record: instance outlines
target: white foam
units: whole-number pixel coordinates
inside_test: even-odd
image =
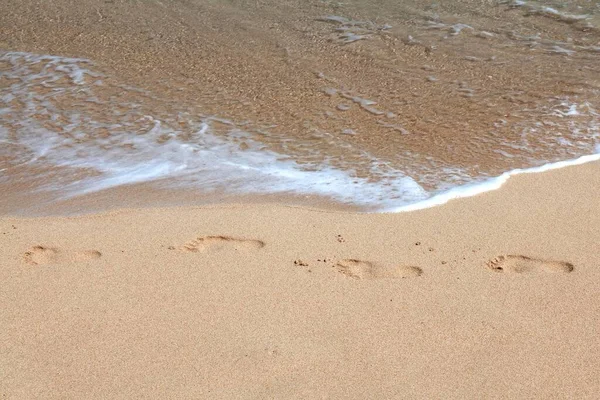
[[[455,187],[449,190],[429,198],[429,199],[411,204],[384,210],[384,212],[404,212],[420,210],[445,204],[452,200],[475,196],[483,193],[500,189],[512,176],[523,174],[540,173],[572,166],[579,165],[600,160],[600,145],[598,145],[596,154],[588,155],[574,159],[545,164],[541,166],[524,169],[517,169],[506,172],[499,176],[480,183],[463,185],[464,186]]]
[[[525,9],[528,14],[533,15],[538,15],[555,19],[559,21],[571,24],[585,21],[591,17],[589,14],[573,14],[560,11],[554,8],[537,4],[535,2],[531,2],[519,0],[509,0],[504,2],[509,5],[509,7],[515,8],[519,7]]]
[[[319,21],[327,22],[339,25],[335,30],[338,41],[343,44],[349,44],[357,41],[371,38],[374,34],[391,29],[391,25],[386,24],[382,25],[378,25],[370,21],[361,21],[353,20],[340,16],[330,15],[316,19]]]
[[[480,184],[463,185],[481,177],[424,154],[412,154],[402,147],[400,135],[395,135],[397,153],[389,164],[354,145],[353,130],[349,129],[333,134],[318,132],[302,138],[271,134],[268,126],[255,126],[200,114],[188,105],[166,102],[140,90],[116,84],[108,76],[101,85],[89,78],[99,76],[88,61],[20,53],[5,53],[1,58],[12,63],[13,68],[0,73],[18,81],[0,100],[0,139],[0,160],[5,153],[17,164],[34,163],[42,171],[53,166],[72,167],[82,178],[49,179],[41,189],[53,191],[55,195],[71,197],[128,184],[148,182],[170,187],[197,188],[204,192],[216,190],[245,194],[283,193],[326,196],[339,202],[356,205],[368,210],[405,211],[443,204],[451,199],[469,196],[499,187],[510,175],[530,170],[516,170]],[[591,105],[564,99],[554,99],[535,114],[554,124],[538,135],[548,141],[548,146],[570,146],[561,157],[590,153],[590,145],[600,140],[598,115]],[[501,155],[521,165],[531,165],[536,159],[534,153],[529,160],[518,156],[529,149],[531,126],[525,126],[522,141],[506,142],[495,136],[481,137]],[[377,115],[381,126],[405,135],[410,133],[399,123],[389,124],[383,114],[392,119],[397,114],[375,108],[376,102],[340,89],[330,89],[331,93]],[[567,126],[576,134],[577,140],[563,138],[558,129]],[[113,98],[109,85],[125,95],[122,100]],[[50,90],[39,91],[39,81],[45,82]],[[8,104],[16,98],[23,107]],[[368,137],[369,132],[360,131],[360,137]],[[446,187],[464,185],[439,193]],[[545,126],[534,126],[541,131]]]
[[[231,193],[289,193],[326,196],[346,203],[369,206],[381,203],[391,205],[400,199],[420,200],[429,196],[414,180],[397,170],[383,168],[367,155],[361,158],[362,162],[372,163],[373,172],[386,182],[366,177],[358,177],[351,171],[327,165],[326,158],[309,164],[296,162],[284,153],[266,150],[264,144],[231,121],[188,113],[176,108],[154,116],[141,106],[143,102],[117,102],[103,94],[102,90],[86,80],[82,61],[9,52],[2,57],[11,61],[15,68],[1,73],[21,82],[11,87],[12,93],[26,106],[22,109],[13,108],[11,117],[0,121],[0,141],[25,149],[19,161],[35,164],[44,168],[54,166],[69,167],[82,171],[81,178],[50,179],[39,189],[53,191],[60,198],[69,198],[118,186],[144,182],[160,182],[162,186],[195,187],[207,192],[224,188]],[[77,101],[93,104],[92,109],[84,104],[72,105],[69,101],[55,102],[55,97],[36,90],[36,80],[55,83],[64,96],[78,95]],[[60,126],[56,129],[40,123],[37,118],[40,114],[47,115]],[[226,125],[225,132],[216,133],[217,125]],[[63,83],[65,75],[71,79],[71,85]],[[371,104],[375,103],[361,98],[360,103]],[[178,126],[181,122],[188,126],[183,130]],[[123,87],[124,92],[140,93]],[[42,73],[31,73],[33,66]],[[104,115],[112,115],[112,119],[105,121]],[[13,98],[4,97],[6,105]],[[282,138],[281,145],[290,139]],[[110,135],[101,135],[106,130]]]

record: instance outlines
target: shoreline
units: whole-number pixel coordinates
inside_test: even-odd
[[[0,58],[0,87],[2,91],[0,134],[0,399],[158,398],[275,399],[466,399],[597,398],[600,390],[600,168],[598,95],[600,22],[593,2],[578,0],[556,11],[525,2],[328,1],[245,1],[10,0],[0,3],[0,49],[29,52]],[[415,204],[376,213],[338,207],[330,199],[372,200],[421,199],[436,189],[470,181],[472,176],[495,176],[476,184],[459,186]],[[534,164],[531,155],[548,160],[593,152],[597,153],[526,169],[513,169]],[[330,198],[288,194],[292,186],[328,194]],[[183,181],[203,185],[204,193],[169,186]],[[263,196],[226,194],[225,189],[274,192]]]
[[[446,204],[450,201],[474,196],[501,189],[509,180],[515,176],[526,174],[536,174],[600,161],[600,145],[598,152],[588,155],[584,155],[574,159],[570,159],[548,163],[539,166],[527,168],[520,168],[507,171],[498,176],[487,179],[481,182],[454,187],[446,191],[433,196],[423,201],[394,208],[392,212],[407,212],[434,207]]]
[[[74,192],[156,177],[172,178],[182,171],[195,178],[205,162],[215,167],[202,182],[207,189],[252,182],[243,189],[286,189],[301,186],[334,196],[342,201],[378,199],[385,208],[399,209],[389,198],[420,199],[439,188],[470,181],[473,176],[494,176],[515,168],[534,164],[532,152],[540,159],[566,158],[592,151],[597,133],[597,75],[593,49],[574,44],[596,38],[596,31],[585,32],[546,15],[522,15],[525,8],[491,4],[476,12],[470,3],[443,4],[435,13],[416,1],[365,6],[293,1],[294,6],[187,2],[131,3],[118,1],[99,5],[87,0],[75,7],[67,0],[40,5],[12,0],[2,6],[0,48],[31,52],[1,63],[8,82],[20,82],[10,113],[8,146],[0,152],[2,166],[12,166],[48,151],[39,163],[17,168],[13,182],[25,189],[13,202],[27,202],[27,187],[60,181]],[[212,154],[231,162],[230,153],[239,166],[225,172],[226,164],[188,152],[211,149],[211,143],[198,142],[197,132],[212,133],[211,139],[223,139],[225,152]],[[335,31],[355,28],[368,31],[366,39],[342,44]],[[300,165],[332,166],[326,174],[312,174],[288,161],[287,155]],[[26,106],[41,114],[30,113],[17,104],[35,95],[45,100]],[[57,79],[57,87],[36,87],[36,79]],[[130,133],[136,131],[141,143],[131,151]],[[44,59],[50,53],[55,66],[27,62]],[[80,64],[62,60],[60,55],[91,61]],[[88,116],[90,124],[73,124],[79,114]],[[555,36],[537,43],[536,31]],[[104,124],[132,124],[123,129],[107,128]],[[50,130],[43,144],[37,140],[45,128]],[[75,96],[83,88],[90,90],[88,98]],[[45,160],[61,165],[49,172]],[[28,73],[40,69],[49,73],[37,77]],[[230,127],[245,134],[230,138]],[[256,174],[244,175],[243,168],[256,169]],[[45,96],[55,89],[66,96]],[[145,205],[138,200],[121,206]],[[533,32],[517,34],[526,25]],[[10,75],[17,64],[22,74]],[[53,121],[46,121],[49,104]],[[228,35],[232,25],[241,28]],[[273,158],[261,158],[269,150]],[[572,65],[581,65],[574,75]],[[59,21],[73,21],[70,27]],[[48,172],[41,180],[38,172]]]
[[[200,202],[191,200],[185,204],[174,204],[142,206],[113,206],[105,204],[96,209],[77,211],[61,211],[29,215],[21,215],[21,211],[13,213],[8,212],[0,213],[0,216],[31,218],[97,215],[122,210],[141,210],[219,207],[239,206],[243,207],[262,206],[298,208],[314,211],[367,214],[391,214],[409,212],[442,206],[453,200],[465,199],[501,189],[513,177],[526,174],[537,174],[592,163],[598,163],[600,159],[600,152],[576,158],[547,163],[539,166],[511,170],[494,177],[479,182],[456,186],[418,202],[395,207],[383,208],[374,211],[364,210],[357,204],[342,204],[330,198],[316,194],[303,194],[299,193],[283,195],[275,193],[263,194],[244,194],[224,193],[220,194],[229,198],[244,199],[240,202],[224,200],[205,200],[209,198],[218,198],[219,194],[207,193],[195,197],[206,199]],[[141,186],[142,190],[153,192],[170,192],[180,194],[186,194],[193,196],[196,190],[184,189],[152,188],[152,181],[139,184],[122,185],[82,195],[70,197],[62,201],[50,200],[48,204],[51,209],[58,209],[65,204],[72,202],[76,205],[67,207],[81,208],[82,200],[91,195],[91,203],[99,203],[95,195],[102,197],[116,197],[110,194],[116,190],[125,193],[136,193],[136,186]],[[297,203],[289,202],[295,198]]]

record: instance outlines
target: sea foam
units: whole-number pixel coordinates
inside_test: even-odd
[[[484,193],[500,189],[511,177],[522,174],[540,173],[572,166],[580,165],[591,162],[600,161],[600,146],[598,146],[596,154],[587,155],[574,159],[550,163],[535,167],[523,169],[516,169],[506,172],[499,176],[477,183],[460,186],[435,195],[425,200],[398,207],[394,207],[383,211],[385,212],[404,212],[420,210],[445,204],[452,200],[475,196]]]
[[[597,154],[526,169],[517,169],[493,178],[480,174],[467,173],[464,169],[431,157],[409,153],[399,147],[394,162],[376,157],[348,141],[356,132],[349,127],[338,135],[322,132],[298,138],[275,133],[267,127],[254,126],[203,113],[192,107],[164,100],[151,93],[115,82],[110,77],[98,72],[89,60],[11,52],[0,54],[0,77],[11,82],[0,98],[0,160],[11,160],[0,165],[0,180],[18,179],[12,171],[24,167],[34,167],[39,176],[18,175],[19,179],[35,179],[37,190],[51,192],[58,201],[119,186],[148,182],[164,188],[193,188],[200,192],[223,191],[234,194],[288,194],[305,196],[318,195],[343,203],[359,206],[366,211],[398,212],[415,210],[443,204],[451,200],[497,189],[513,175],[543,171],[599,159]],[[543,117],[553,118],[577,134],[569,140],[559,133],[549,134],[557,122],[523,127],[522,142],[503,142],[499,135],[482,136],[481,142],[489,141],[499,156],[520,161],[514,152],[527,153],[532,137],[555,149],[561,158],[597,151],[600,135],[597,112],[588,103],[578,104],[566,99],[555,99],[538,113]],[[375,106],[374,101],[340,89],[331,89],[330,96],[339,96],[364,109]],[[402,137],[412,134],[398,123],[389,123],[377,121]],[[56,177],[53,167],[61,167],[73,172]],[[532,153],[526,164],[540,163]],[[385,110],[388,119],[396,116]],[[361,132],[355,136],[361,137],[369,133]]]

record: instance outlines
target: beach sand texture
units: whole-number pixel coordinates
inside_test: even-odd
[[[600,248],[600,164],[592,163],[550,172],[514,177],[502,189],[422,211],[394,214],[360,214],[322,211],[280,206],[228,206],[114,211],[106,214],[74,217],[0,218],[0,304],[0,355],[1,359],[0,394],[6,398],[580,398],[597,399],[600,340],[599,252]]]

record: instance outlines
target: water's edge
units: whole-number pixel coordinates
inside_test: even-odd
[[[488,192],[498,190],[514,176],[524,174],[530,174],[546,172],[572,166],[582,165],[591,162],[600,161],[600,147],[597,153],[583,156],[574,159],[545,164],[541,166],[529,168],[512,170],[504,173],[497,177],[491,178],[479,183],[465,185],[457,187],[436,195],[426,200],[403,206],[382,211],[384,212],[406,212],[420,210],[437,206],[443,205],[452,200],[471,197]]]

